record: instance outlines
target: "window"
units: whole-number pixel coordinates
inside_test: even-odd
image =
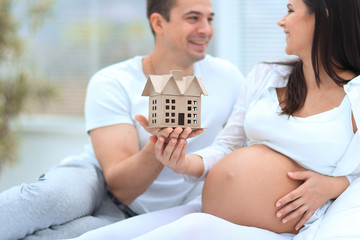
[[[61,101],[56,102],[54,107],[45,109],[47,114],[83,115],[84,102],[86,87],[91,76],[100,69],[111,64],[136,56],[149,54],[153,46],[153,39],[146,16],[146,0],[109,0],[105,1],[97,0],[62,0],[55,2],[50,12],[50,17],[46,19],[35,36],[31,35],[26,40],[27,54],[26,59],[31,65],[36,67],[36,72],[58,85]],[[30,110],[35,113],[39,113],[40,108]],[[21,4],[15,4],[22,8]]]
[[[149,54],[153,47],[153,39],[146,16],[146,0],[109,0],[105,1],[95,0],[62,0],[56,2],[52,11],[53,17],[48,18],[40,29],[37,35],[29,40],[28,52],[26,58],[29,63],[35,66],[39,73],[60,86],[60,96],[62,101],[58,102],[54,108],[46,109],[49,114],[68,114],[83,115],[85,93],[87,84],[91,76],[100,69],[114,63],[136,56]],[[287,11],[286,6],[287,2],[283,0],[212,0],[213,8],[216,15],[214,20],[215,28],[214,36],[208,49],[208,53],[228,60],[235,64],[246,75],[255,64],[262,61],[276,61],[287,57],[284,52],[285,38],[283,30],[275,24]],[[187,104],[193,104],[190,99]],[[172,102],[169,98],[168,105]]]

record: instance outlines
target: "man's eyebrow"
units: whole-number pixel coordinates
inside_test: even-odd
[[[203,15],[201,12],[193,10],[189,11],[183,14],[184,17],[188,15],[194,14],[197,15]],[[212,12],[211,14],[210,12],[210,16],[212,16],[212,17],[216,14]]]

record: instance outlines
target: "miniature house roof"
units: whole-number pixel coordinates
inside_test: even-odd
[[[171,70],[170,74],[160,75],[149,75],[147,82],[143,91],[142,96],[150,96],[163,94],[174,95],[200,96],[202,94],[207,95],[207,92],[203,84],[201,79],[194,76],[183,76],[182,71],[178,70]]]

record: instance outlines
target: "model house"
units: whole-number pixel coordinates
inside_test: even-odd
[[[189,127],[193,129],[201,128],[201,94],[208,95],[201,79],[194,76],[183,76],[182,71],[174,70],[169,72],[171,74],[161,75],[150,75],[147,80],[147,82],[143,91],[142,96],[149,96],[149,127],[175,127],[179,126],[184,128]]]

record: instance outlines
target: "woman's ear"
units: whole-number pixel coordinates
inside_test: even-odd
[[[150,17],[150,21],[152,28],[156,35],[157,34],[162,33],[164,28],[163,24],[165,20],[161,14],[157,13],[153,13]]]

